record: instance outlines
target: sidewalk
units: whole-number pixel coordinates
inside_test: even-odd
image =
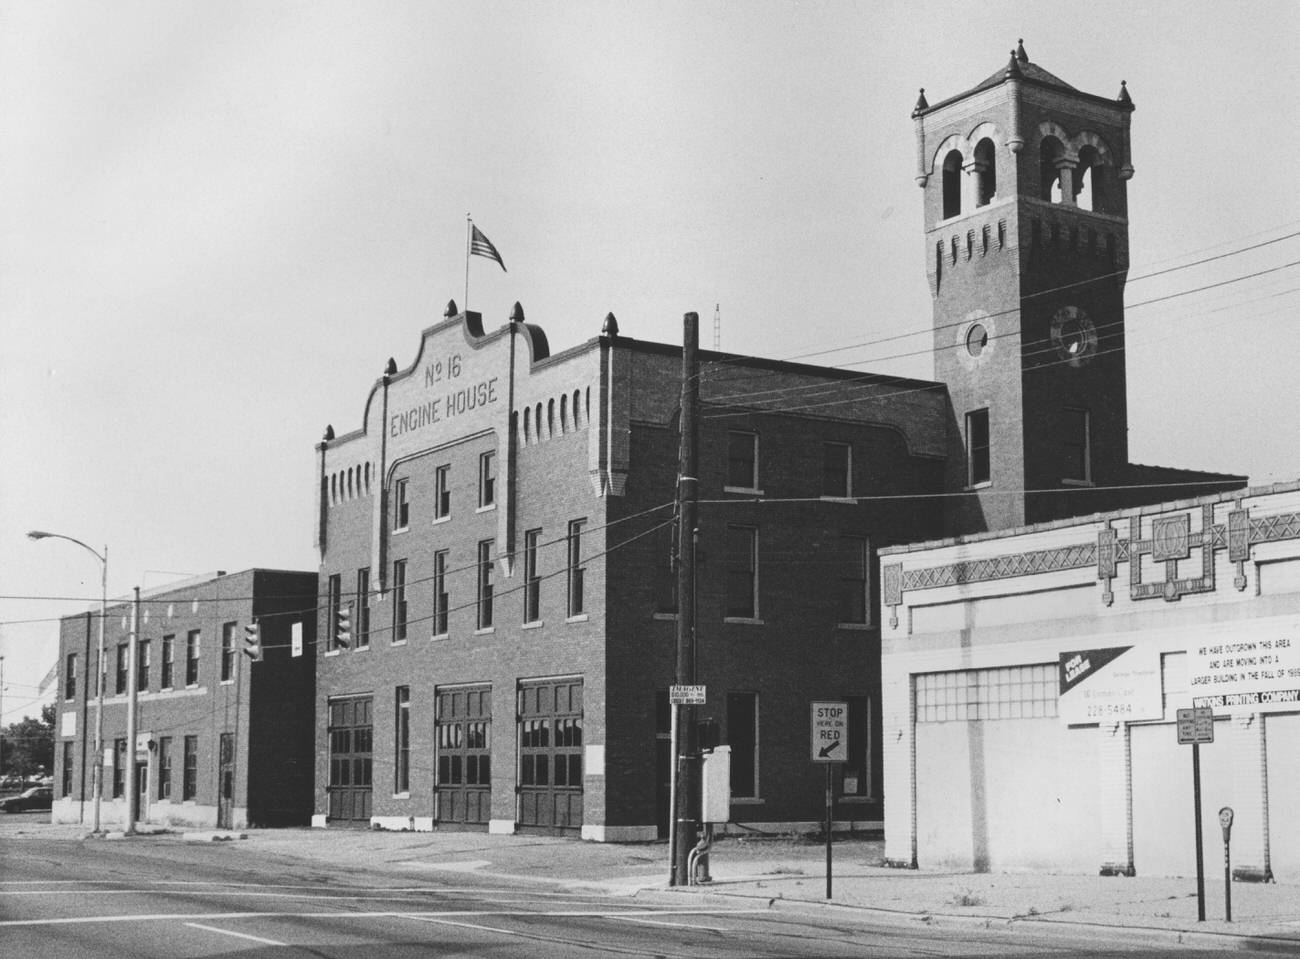
[[[283,829],[145,837],[146,841],[204,841],[231,836],[232,852],[377,868],[414,879],[456,872],[509,882],[537,882],[612,895],[633,895],[645,891],[757,899],[770,903],[862,909],[900,922],[1059,923],[1130,930],[1135,936],[1222,935],[1239,941],[1262,940],[1300,951],[1300,883],[1232,883],[1233,923],[1224,922],[1224,886],[1221,874],[1206,876],[1206,922],[1197,922],[1196,878],[987,873],[983,874],[891,869],[881,866],[883,842],[865,837],[839,839],[833,844],[832,900],[826,901],[825,845],[795,837],[721,839],[710,854],[710,884],[670,889],[667,844],[606,844],[543,836],[504,836],[475,832],[391,832],[345,829]],[[20,838],[82,839],[87,831],[79,827],[35,825],[16,833]]]

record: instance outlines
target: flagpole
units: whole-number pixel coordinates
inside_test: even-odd
[[[467,238],[466,257],[465,286],[464,311],[468,313],[469,303],[468,298],[469,276],[469,267],[472,233],[472,220],[467,212]]]

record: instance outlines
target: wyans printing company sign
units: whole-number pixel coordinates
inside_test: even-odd
[[[1193,705],[1235,712],[1295,711],[1300,708],[1300,616],[1261,619],[1242,624],[1232,624],[1198,632],[1188,646],[1188,682]]]

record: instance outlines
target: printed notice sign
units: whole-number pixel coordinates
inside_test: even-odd
[[[811,761],[816,762],[843,762],[847,757],[848,706],[846,702],[812,702],[811,707]]]
[[[1062,652],[1059,657],[1059,716],[1065,724],[1084,724],[1159,719],[1163,714],[1159,650],[1140,646],[1122,646]]]
[[[1188,650],[1188,682],[1193,705],[1229,712],[1295,711],[1300,703],[1300,616],[1262,619],[1247,623],[1226,625],[1212,631],[1205,631],[1191,639]]]

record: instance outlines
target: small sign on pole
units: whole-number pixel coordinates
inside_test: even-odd
[[[846,702],[812,702],[811,707],[811,761],[824,763],[841,762],[847,760],[847,746],[848,706]]]
[[[1205,921],[1204,871],[1202,829],[1200,759],[1199,751],[1201,743],[1214,743],[1214,715],[1211,707],[1200,706],[1192,709],[1177,709],[1176,714],[1178,744],[1192,744],[1193,790],[1197,879],[1198,921]]]
[[[689,706],[706,705],[706,685],[671,685],[669,692],[669,702],[673,705],[685,705]]]
[[[1178,740],[1179,744],[1214,743],[1214,716],[1212,708],[1203,706],[1190,709],[1177,709],[1176,714]]]

